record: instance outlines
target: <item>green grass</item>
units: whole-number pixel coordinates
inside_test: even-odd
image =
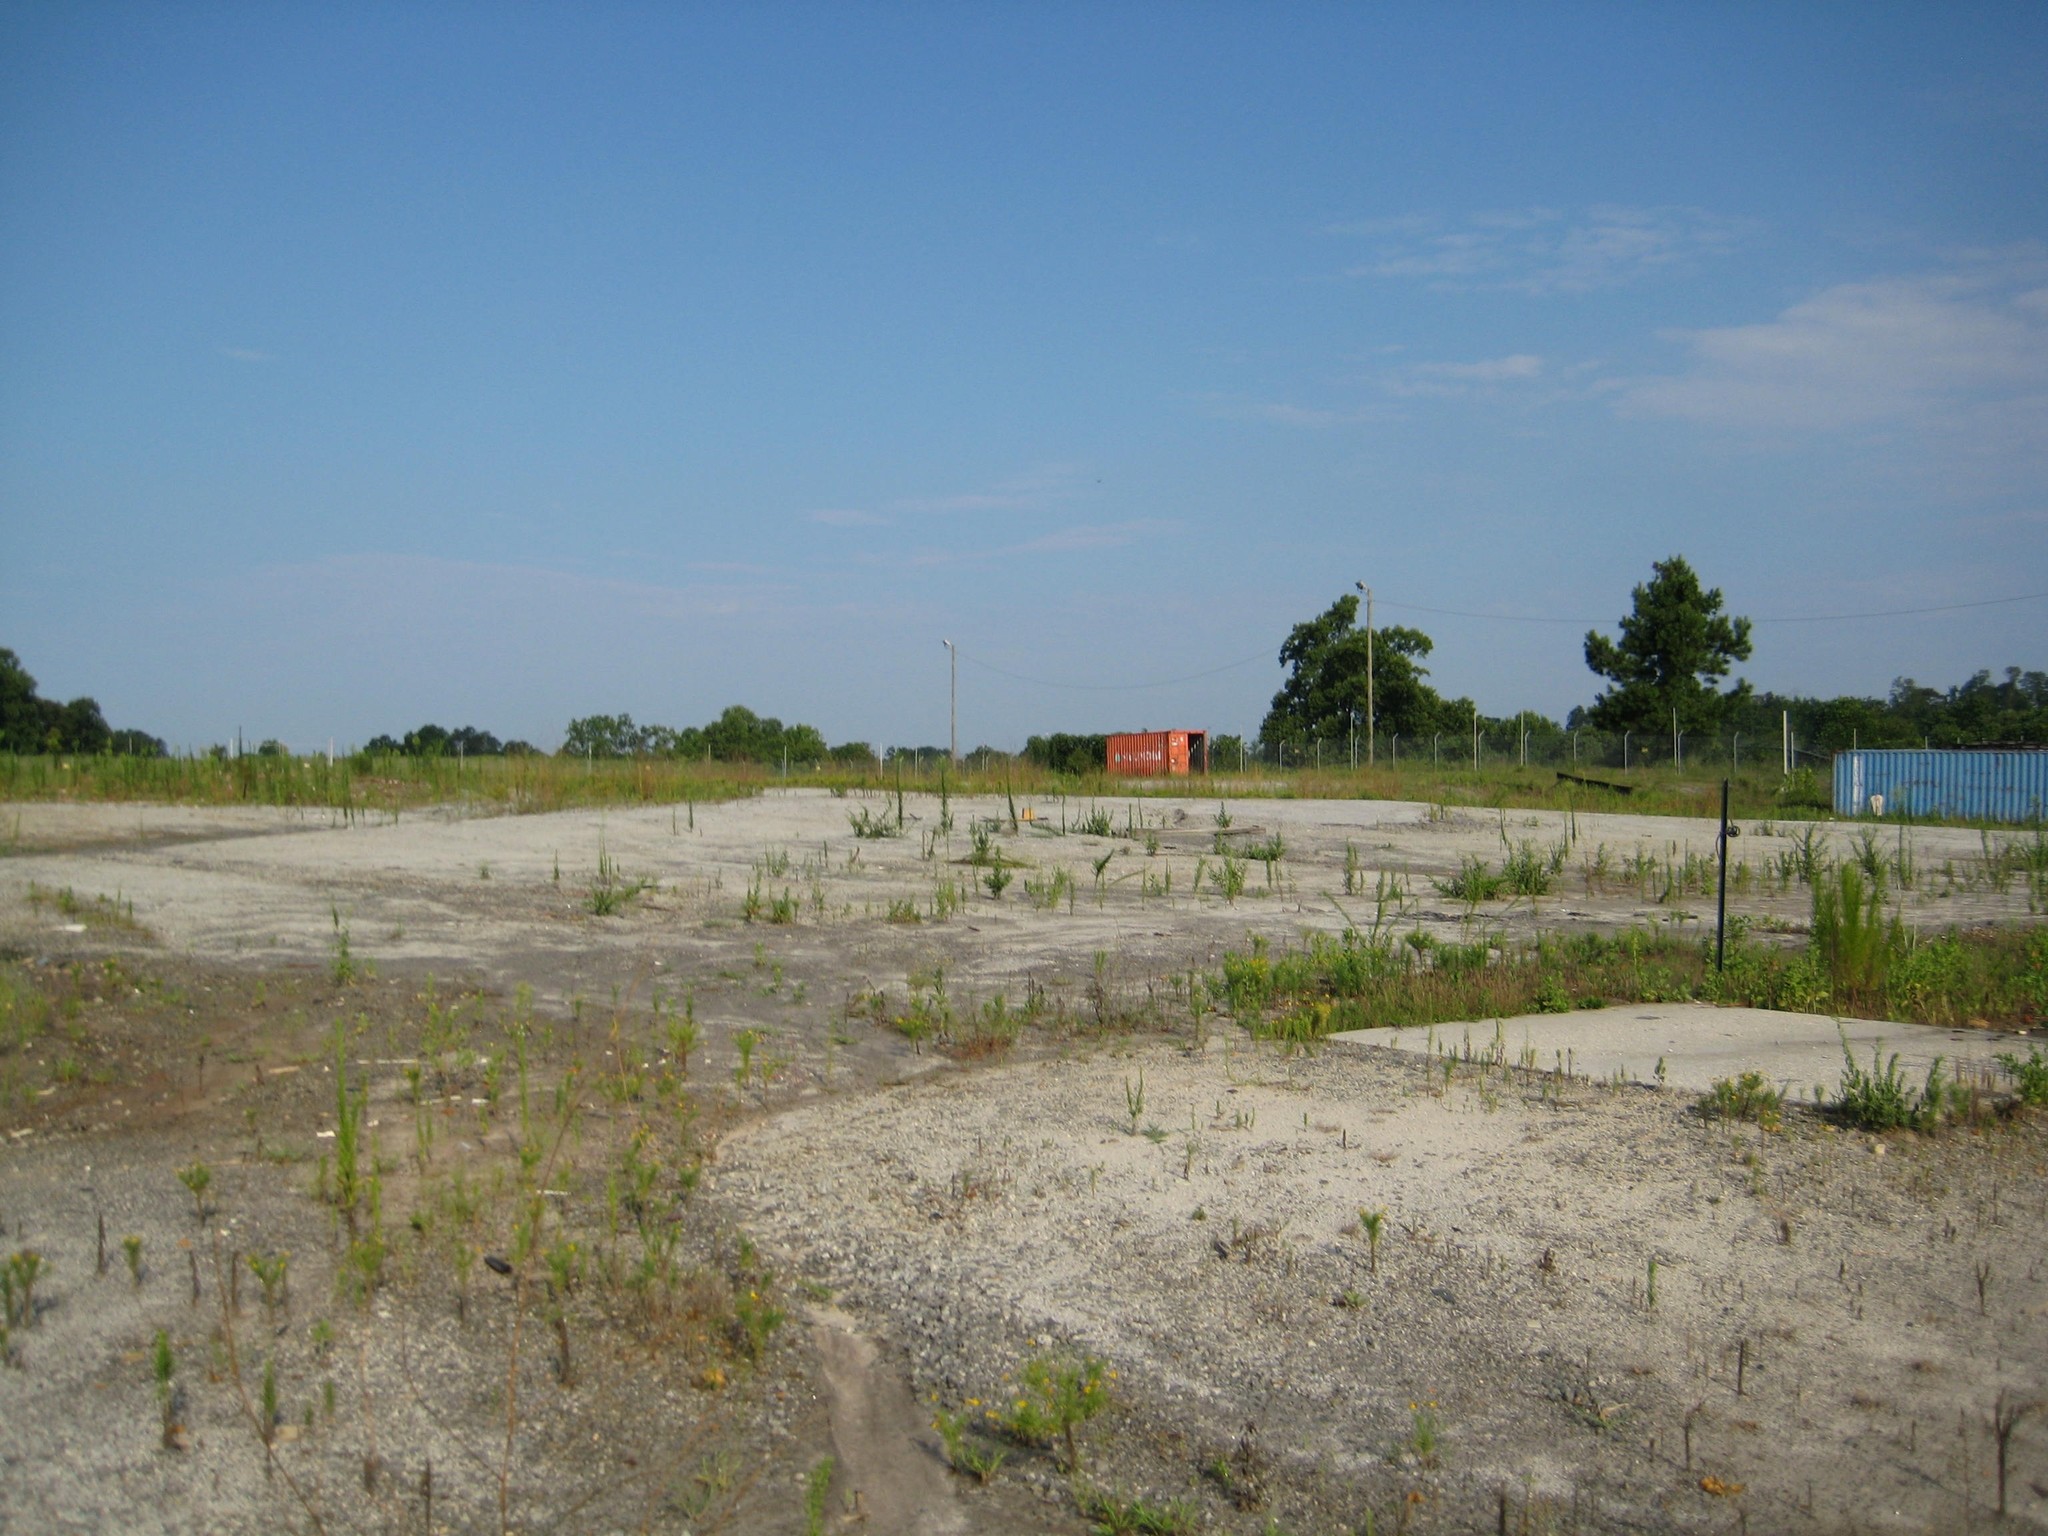
[[[0,754],[0,800],[96,800],[191,804],[273,804],[376,813],[464,800],[515,813],[618,804],[714,802],[756,794],[771,784],[800,783],[842,791],[897,792],[957,796],[1009,794],[1021,801],[1065,796],[1124,800],[1205,790],[1224,780],[1231,798],[1404,799],[1450,806],[1708,815],[1717,811],[1719,773],[1640,770],[1631,777],[1632,795],[1558,783],[1552,768],[1489,762],[1480,769],[1423,761],[1352,769],[1277,769],[1252,763],[1244,772],[1218,770],[1207,779],[1140,781],[1099,774],[1055,774],[1022,760],[991,759],[985,768],[947,775],[938,762],[925,769],[831,764],[792,768],[788,779],[770,765],[652,758],[587,761],[550,755],[456,759],[357,754],[336,757],[146,757]],[[1777,773],[1740,774],[1734,780],[1732,812],[1744,817],[1815,815],[1821,808],[1786,805]],[[1099,808],[1100,825],[1111,826],[1109,808]]]
[[[1436,943],[1425,935],[1369,937],[1353,929],[1342,936],[1312,935],[1303,946],[1274,952],[1256,938],[1250,951],[1228,953],[1210,987],[1237,1020],[1262,1037],[1307,1044],[1339,1029],[1406,1027],[1642,1002],[1706,1001],[1797,1011],[1839,1011],[1824,958],[1809,950],[1785,950],[1740,941],[1730,945],[1725,972],[1714,971],[1711,940],[1647,930],[1543,938],[1526,945]],[[2048,1017],[2048,929],[1998,927],[1955,931],[1905,942],[1875,993],[1857,985],[1852,997],[1875,1016],[1904,1021],[2032,1027]]]

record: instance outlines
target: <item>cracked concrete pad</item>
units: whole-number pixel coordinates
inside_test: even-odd
[[[2025,1055],[2032,1042],[2026,1034],[1832,1017],[1692,1003],[1628,1006],[1424,1028],[1355,1030],[1330,1035],[1331,1043],[1385,1046],[1416,1053],[1487,1054],[1499,1038],[1505,1063],[1551,1070],[1564,1061],[1582,1078],[1656,1084],[1656,1064],[1663,1062],[1667,1087],[1704,1092],[1717,1080],[1757,1070],[1797,1100],[1839,1092],[1845,1038],[1861,1067],[1867,1068],[1874,1049],[1885,1063],[1896,1053],[1902,1075],[1915,1086],[1923,1082],[1936,1056],[1943,1058],[1947,1074],[1997,1073],[1995,1058],[2002,1053]]]

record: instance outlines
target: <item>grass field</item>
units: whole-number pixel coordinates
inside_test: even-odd
[[[780,769],[751,763],[689,761],[654,757],[590,761],[544,755],[460,759],[356,754],[342,757],[74,756],[0,754],[0,800],[132,801],[200,805],[252,804],[377,811],[465,801],[511,813],[537,813],[588,806],[726,801],[785,784],[853,790],[935,791],[943,775],[957,793],[1043,797],[1200,793],[1201,779],[1147,781],[1051,773],[1021,759],[944,774],[939,766],[863,768],[837,764]],[[1479,769],[1422,762],[1364,768],[1284,769],[1255,765],[1208,779],[1220,797],[1409,800],[1448,806],[1709,815],[1717,811],[1720,779],[1709,771],[1588,769],[1586,777],[1625,786],[1627,791],[1561,781],[1552,767],[1487,764]],[[1828,808],[1808,777],[1790,794],[1776,772],[1746,772],[1731,780],[1731,812],[1744,818],[1822,816]]]

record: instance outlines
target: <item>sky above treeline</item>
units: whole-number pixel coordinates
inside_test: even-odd
[[[1980,669],[2048,662],[2048,7],[1944,5],[104,5],[86,1],[0,10],[0,634],[52,697],[93,694],[111,719],[185,745],[274,736],[305,750],[435,721],[553,745],[577,714],[699,724],[733,701],[848,741],[945,742],[948,639],[958,644],[961,747],[1053,730],[1258,726],[1288,628],[1365,581],[1377,619],[1432,636],[1431,682],[1493,714],[1590,702],[1584,631],[1613,628],[1654,560],[1680,553],[1757,628],[1745,678],[1777,692],[1883,694],[1900,675],[1945,687]]]

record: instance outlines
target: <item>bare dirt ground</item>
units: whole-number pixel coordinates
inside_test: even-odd
[[[2037,1116],[1933,1136],[1861,1137],[1799,1112],[1778,1135],[1697,1115],[1688,1092],[1584,1081],[1368,1044],[1285,1057],[1189,1004],[1185,978],[1260,933],[1276,945],[1380,919],[1453,936],[1660,925],[1711,931],[1711,822],[1344,802],[1231,801],[1228,841],[1286,845],[1233,902],[1215,894],[1216,800],[1030,804],[908,799],[898,836],[854,837],[851,816],[897,825],[894,800],[795,793],[730,804],[532,817],[417,814],[340,823],[323,813],[95,806],[0,806],[0,931],[14,1020],[0,1046],[0,1255],[33,1248],[46,1263],[0,1374],[0,1528],[26,1530],[1088,1531],[1984,1530],[2048,1526],[2048,1416],[2021,1417],[2006,1441],[2008,1515],[1997,1516],[1996,1406],[2048,1398],[2048,1139]],[[1116,1376],[1075,1451],[976,1437],[1008,1458],[985,1484],[946,1470],[933,1415],[1003,1412],[1027,1359],[1097,1355]],[[1919,926],[2027,918],[2024,892],[1984,880],[1978,833],[1917,829],[1899,846],[1920,872],[1903,910]],[[1744,823],[1730,910],[1765,934],[1803,923],[1806,889],[1771,876],[1812,837],[1847,856],[1847,829]],[[1433,880],[1521,845],[1568,848],[1556,895],[1515,903],[1450,901]],[[336,1028],[381,1179],[353,1241],[326,1185],[336,1143]],[[1015,1048],[961,1061],[891,1025],[940,991],[953,1014],[1030,1010]],[[996,900],[966,859],[987,820],[1016,878]],[[266,1298],[247,1257],[289,1252],[289,1296]],[[158,1329],[177,1360],[167,1407],[151,1374]],[[1058,833],[1099,808],[1115,835]],[[211,1179],[197,1201],[177,1174],[200,1163]]]

